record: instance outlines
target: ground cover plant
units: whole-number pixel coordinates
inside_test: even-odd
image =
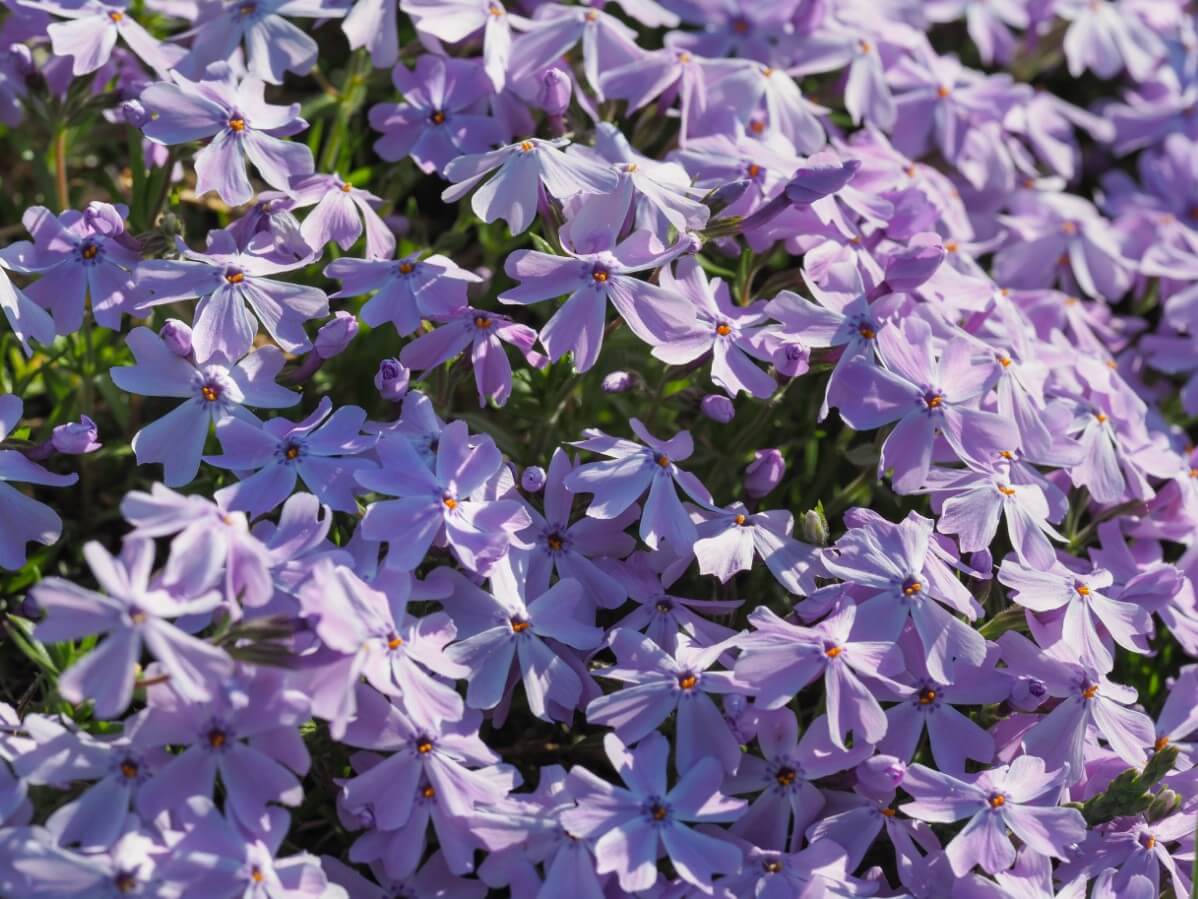
[[[948,897],[1185,897],[1192,894],[1198,800],[1198,449],[1198,30],[1191,5],[1175,0],[629,0],[576,5],[527,0],[4,0],[0,46],[0,896],[321,899]]]

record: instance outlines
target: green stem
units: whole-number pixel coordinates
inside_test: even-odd
[[[70,208],[70,201],[68,184],[66,155],[67,149],[67,136],[65,126],[60,126],[55,135],[54,146],[55,168],[55,182],[58,207],[60,212]]]

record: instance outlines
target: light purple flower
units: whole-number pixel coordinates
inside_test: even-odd
[[[209,232],[205,252],[192,251],[180,241],[178,245],[183,260],[151,260],[139,269],[138,291],[143,309],[198,297],[193,324],[192,341],[197,360],[207,360],[219,353],[231,360],[251,350],[260,320],[272,338],[287,352],[299,352],[312,348],[303,324],[308,320],[328,315],[328,297],[319,288],[276,280],[267,276],[292,270],[302,265],[302,261],[275,262],[250,250],[244,251],[237,247],[228,231],[216,230]]]
[[[689,432],[683,430],[665,442],[653,437],[638,419],[632,418],[629,425],[642,444],[611,437],[597,430],[587,430],[587,439],[573,443],[577,447],[606,456],[607,460],[584,464],[566,477],[564,484],[569,491],[594,494],[586,514],[591,517],[606,520],[617,518],[648,490],[648,496],[640,519],[639,534],[647,545],[656,551],[664,540],[674,554],[689,555],[697,536],[697,531],[676,492],[675,483],[698,503],[710,508],[712,501],[710,494],[696,476],[677,467],[677,463],[691,457],[694,445]]]
[[[53,430],[51,438],[51,445],[56,452],[71,455],[80,455],[92,453],[100,449],[102,445],[98,441],[98,429],[95,422],[88,415],[81,415],[81,420],[77,422],[69,422],[56,426]]]
[[[128,312],[141,257],[134,239],[125,232],[122,219],[127,210],[93,202],[84,212],[68,210],[57,217],[42,205],[27,209],[21,221],[34,240],[16,242],[0,250],[0,263],[14,271],[40,274],[40,278],[26,288],[26,294],[51,313],[57,333],[63,335],[77,331],[82,325],[88,298],[96,323],[110,329],[119,330],[122,314]]]
[[[339,18],[347,14],[346,6],[334,3],[326,4],[318,0],[244,0],[203,7],[195,25],[191,51],[184,63],[192,70],[202,70],[210,64],[226,62],[244,41],[247,70],[251,76],[273,84],[281,84],[287,71],[302,75],[307,74],[316,62],[318,51],[317,43],[311,36],[282,17],[289,16],[322,19]]]
[[[965,780],[916,764],[908,768],[901,787],[916,800],[901,807],[903,811],[914,817],[933,822],[949,823],[969,817],[964,829],[951,840],[945,850],[954,874],[963,878],[977,864],[990,874],[1009,869],[1017,858],[1007,833],[1008,829],[1034,851],[1056,858],[1065,858],[1072,847],[1086,836],[1086,824],[1079,811],[1054,805],[1069,777],[1067,769],[1046,770],[1045,761],[1032,755],[1023,755],[1007,765],[985,771]]]
[[[225,454],[203,457],[208,464],[237,472],[241,478],[237,483],[216,491],[215,498],[226,509],[246,512],[252,519],[273,510],[291,494],[298,479],[325,504],[337,511],[355,513],[359,510],[354,496],[363,490],[355,480],[355,472],[376,466],[370,459],[359,456],[375,445],[379,436],[361,434],[366,412],[356,406],[343,406],[333,412],[331,400],[325,396],[311,415],[299,423],[278,417],[261,424],[230,416],[217,423],[216,433]]]
[[[53,342],[56,331],[55,323],[49,314],[44,310],[11,281],[7,271],[8,265],[0,254],[0,310],[26,356],[32,356],[31,340],[46,347]]]
[[[307,124],[299,115],[299,104],[284,106],[267,104],[264,98],[265,84],[260,79],[250,77],[238,82],[229,66],[215,63],[202,79],[193,81],[173,70],[171,82],[158,82],[147,87],[139,97],[151,117],[144,129],[147,138],[159,144],[173,145],[212,137],[212,141],[195,155],[196,193],[216,192],[226,203],[236,206],[247,202],[255,195],[244,166],[247,158],[270,187],[286,192],[293,177],[314,172],[313,156],[305,144],[283,139],[307,128]]]
[[[492,709],[505,699],[514,676],[511,668],[516,662],[530,711],[539,719],[569,721],[582,696],[583,686],[578,676],[561,656],[557,643],[585,651],[599,645],[603,631],[593,626],[593,606],[586,602],[579,582],[564,578],[531,600],[527,600],[526,566],[512,565],[510,556],[491,569],[490,592],[477,590],[443,602],[458,628],[459,640],[447,649],[447,658],[469,669],[466,701],[471,708]]]
[[[472,209],[485,222],[490,223],[502,218],[506,221],[512,234],[519,234],[527,229],[535,216],[542,186],[552,197],[563,200],[579,193],[598,194],[613,190],[618,180],[608,168],[575,155],[562,153],[561,149],[570,142],[564,138],[549,141],[529,138],[489,152],[460,156],[445,167],[444,176],[454,184],[443,191],[442,198],[446,203],[454,203],[479,186],[472,199]],[[493,177],[482,183],[494,171]]]
[[[39,0],[36,7],[67,18],[68,22],[55,22],[47,27],[54,55],[74,57],[72,73],[76,76],[86,75],[99,69],[108,62],[118,37],[144,62],[161,75],[181,60],[187,54],[177,45],[158,42],[143,26],[133,19],[126,3],[89,0],[81,4],[60,3],[53,0]]]
[[[449,163],[461,156],[486,152],[494,145],[505,143],[509,136],[499,121],[485,114],[483,105],[491,87],[481,76],[477,62],[428,53],[419,57],[413,71],[400,64],[392,70],[393,83],[403,96],[403,103],[381,103],[371,107],[369,114],[370,126],[382,135],[374,144],[375,151],[383,160],[396,162],[410,155],[425,173],[443,172]]]
[[[136,360],[134,365],[113,367],[110,372],[113,382],[127,392],[147,396],[179,397],[185,401],[159,420],[141,428],[134,437],[132,445],[139,464],[161,463],[164,467],[164,479],[169,486],[185,485],[196,476],[211,424],[235,416],[251,421],[258,421],[245,407],[284,408],[298,403],[299,395],[276,384],[274,379],[284,362],[282,353],[275,347],[263,347],[231,364],[219,356],[199,364],[175,355],[152,330],[139,326],[125,339]]]
[[[508,316],[465,306],[452,312],[437,317],[440,323],[434,330],[421,335],[403,347],[399,357],[401,363],[415,371],[432,369],[470,348],[480,407],[485,407],[491,402],[498,406],[505,405],[512,390],[512,370],[502,343],[508,343],[517,348],[533,368],[543,368],[547,363],[545,357],[534,350],[536,332],[528,326],[516,323]]]
[[[887,732],[887,717],[862,677],[885,685],[903,695],[908,689],[888,677],[904,671],[903,657],[895,644],[862,639],[852,628],[862,609],[850,604],[840,604],[829,617],[811,629],[786,622],[767,607],[757,607],[748,618],[754,629],[737,639],[742,652],[735,665],[736,681],[751,690],[759,707],[772,710],[784,706],[805,686],[822,677],[827,693],[827,721],[832,742],[842,750],[847,749],[846,735],[851,733],[855,742],[877,743]]]
[[[1158,61],[1167,52],[1164,44],[1148,25],[1141,20],[1130,4],[1105,0],[1055,0],[1052,11],[1071,23],[1064,37],[1063,46],[1070,74],[1077,79],[1088,68],[1101,78],[1112,78],[1125,68],[1136,82],[1147,80],[1155,71]]]
[[[356,472],[360,486],[400,498],[372,503],[362,521],[362,532],[367,538],[388,543],[387,566],[409,571],[420,565],[432,544],[448,545],[465,567],[483,576],[505,555],[513,535],[531,523],[521,504],[514,500],[489,500],[474,497],[502,465],[500,452],[488,434],[470,438],[465,422],[455,421],[446,426],[437,445],[435,469],[429,470],[410,443],[401,438],[384,438],[376,447],[382,468]]]
[[[686,771],[672,789],[667,789],[666,773],[669,744],[663,736],[653,732],[631,751],[613,733],[606,736],[603,743],[608,758],[626,786],[616,787],[578,765],[570,770],[569,783],[579,806],[562,814],[563,823],[572,833],[594,841],[598,874],[617,873],[621,889],[633,892],[650,889],[658,882],[657,860],[663,846],[682,880],[700,887],[710,883],[715,873],[738,871],[743,853],[734,845],[692,827],[688,824],[734,821],[746,807],[743,801],[727,798],[720,790],[722,771],[716,759],[704,758]]]
[[[74,704],[92,700],[96,717],[111,718],[119,716],[130,704],[143,644],[159,662],[173,689],[190,702],[209,700],[220,680],[232,672],[232,662],[225,652],[179,629],[165,619],[211,611],[221,602],[220,593],[199,593],[192,598],[169,593],[150,580],[155,556],[152,540],[126,539],[120,557],[114,558],[97,542],[90,542],[82,549],[89,566],[104,593],[87,590],[58,577],[46,578],[33,588],[32,596],[47,615],[34,631],[40,640],[58,642],[100,633],[108,637],[58,677],[58,691]]]
[[[705,520],[698,524],[694,551],[701,573],[715,575],[725,584],[736,572],[750,570],[755,558],[759,556],[776,579],[792,594],[804,595],[815,590],[814,576],[819,568],[813,547],[792,538],[793,516],[784,510],[768,510],[752,514],[743,504],[735,503],[724,509],[701,511]]]
[[[483,31],[483,55],[485,72],[496,92],[502,91],[506,83],[512,44],[512,18],[499,0],[401,0],[399,7],[412,18],[418,32],[449,43],[458,43],[478,32]]]
[[[35,542],[48,546],[56,542],[62,531],[62,522],[58,514],[48,506],[28,496],[13,486],[10,482],[27,483],[61,487],[75,484],[78,480],[78,474],[60,475],[54,474],[16,450],[0,450],[0,565],[0,569],[17,570],[24,566],[26,559],[26,543]],[[14,430],[22,415],[23,405],[21,398],[11,394],[0,394],[0,442]]]
[[[392,261],[344,258],[333,261],[325,269],[326,276],[342,281],[342,289],[333,294],[333,298],[356,296],[375,291],[375,295],[361,308],[361,320],[373,328],[391,322],[402,337],[418,331],[423,317],[449,316],[468,305],[467,289],[470,283],[481,283],[482,277],[458,266],[444,255],[434,255],[421,259],[417,253]]]
[[[1147,638],[1152,632],[1151,614],[1140,605],[1108,598],[1102,591],[1113,583],[1112,573],[1102,569],[1082,573],[1071,571],[1058,561],[1044,571],[1030,567],[1008,556],[998,569],[997,579],[1012,590],[1011,598],[1020,605],[1037,613],[1048,613],[1062,610],[1061,637],[1088,667],[1103,671],[1111,670],[1115,658],[1108,644],[1108,637],[1131,652],[1144,653],[1149,651]]]
[[[301,235],[306,244],[319,254],[329,242],[335,241],[343,251],[348,251],[362,234],[364,221],[366,236],[366,257],[374,259],[390,259],[395,249],[395,237],[374,209],[383,201],[369,191],[356,187],[336,174],[330,175],[313,174],[294,178],[291,185],[296,209],[315,204],[315,208],[305,217],[301,230]]]
[[[620,741],[630,745],[648,737],[671,713],[676,714],[675,761],[677,770],[688,771],[703,758],[712,757],[729,773],[735,772],[741,757],[739,743],[709,694],[724,694],[744,691],[729,672],[710,669],[729,648],[726,643],[704,646],[694,644],[685,635],[679,636],[673,653],[668,653],[651,640],[627,628],[619,628],[608,638],[618,664],[597,670],[598,676],[619,681],[622,686],[615,691],[593,699],[586,708],[587,721],[612,727]]]

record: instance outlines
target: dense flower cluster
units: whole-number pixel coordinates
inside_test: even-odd
[[[51,129],[39,148],[0,256],[0,592],[4,593],[0,718],[0,895],[38,899],[113,896],[300,899],[399,897],[1004,897],[1191,895],[1198,791],[1198,559],[1198,28],[1183,0],[620,0],[571,6],[547,0],[144,0],[5,0],[0,57],[0,144]],[[88,137],[81,122],[127,137],[127,158]],[[104,174],[73,185],[71,165]]]

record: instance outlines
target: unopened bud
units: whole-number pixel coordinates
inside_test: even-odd
[[[757,498],[767,495],[780,483],[785,473],[785,462],[779,450],[771,448],[756,451],[754,460],[747,466],[744,476],[744,490],[747,495]]]
[[[1029,677],[1023,677],[1018,679],[1011,689],[1009,700],[1012,706],[1021,711],[1030,712],[1038,708],[1048,697],[1047,688],[1043,682],[1035,678]]]
[[[359,331],[360,326],[355,316],[345,311],[337,311],[331,320],[320,328],[314,341],[315,351],[319,358],[323,360],[331,359],[344,351]]]
[[[545,484],[547,477],[544,469],[538,466],[529,466],[522,471],[521,478],[521,485],[524,490],[530,493],[539,493]]]
[[[804,514],[802,525],[802,533],[805,541],[816,546],[823,546],[828,543],[829,535],[828,524],[821,510],[811,509]]]
[[[160,329],[159,336],[170,351],[179,357],[188,357],[192,351],[192,330],[190,326],[180,320],[171,318],[167,320]]]
[[[883,799],[891,795],[902,782],[905,777],[907,766],[899,757],[880,754],[874,756],[858,765],[855,770],[858,786],[865,793],[874,798]]]
[[[396,359],[388,358],[381,361],[377,372],[374,378],[374,385],[384,400],[396,402],[402,399],[408,390],[410,375],[409,370]]]
[[[543,72],[539,79],[540,83],[537,94],[538,105],[551,116],[560,116],[564,114],[570,105],[573,86],[572,80],[568,74],[561,69],[554,67],[550,67]]]
[[[66,423],[53,428],[51,439],[52,446],[57,452],[70,455],[80,455],[93,452],[101,448],[101,444],[97,441],[98,431],[95,422],[86,415],[82,415],[79,423]]]
[[[636,372],[620,371],[614,371],[605,376],[601,384],[602,390],[606,393],[622,393],[637,389],[640,385],[640,377]]]
[[[716,394],[705,396],[700,404],[700,410],[704,416],[712,420],[726,425],[734,418],[735,410],[733,403],[728,397]]]
[[[1146,818],[1150,823],[1154,823],[1170,816],[1181,807],[1182,797],[1169,788],[1163,788],[1153,799],[1146,812]]]

